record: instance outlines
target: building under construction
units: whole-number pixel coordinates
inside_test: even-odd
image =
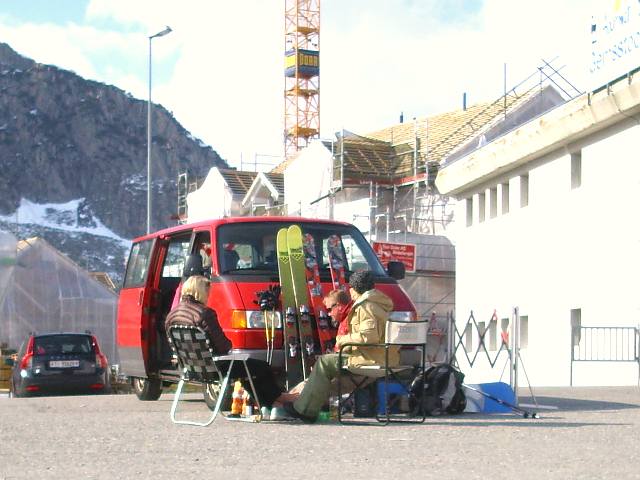
[[[404,242],[417,245],[416,273],[410,272],[407,283],[413,276],[434,275],[451,277],[450,299],[442,300],[446,295],[421,301],[427,289],[418,284],[412,297],[425,316],[436,310],[442,314],[453,306],[454,253],[452,243],[455,239],[453,199],[439,193],[435,185],[435,179],[441,165],[448,164],[566,101],[579,93],[550,64],[546,63],[535,74],[494,101],[469,106],[463,105],[459,110],[404,122],[370,133],[358,134],[344,130],[338,133],[335,139],[314,141],[267,173],[213,169],[205,181],[192,182],[191,189],[200,183],[209,187],[190,194],[190,210],[199,204],[197,216],[184,210],[182,217],[189,220],[232,215],[287,215],[334,219],[353,223],[372,241]],[[179,206],[184,209],[189,188],[186,178],[181,178]]]

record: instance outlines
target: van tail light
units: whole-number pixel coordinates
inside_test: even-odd
[[[31,392],[35,392],[40,390],[40,387],[36,385],[30,385],[25,387],[25,390]]]
[[[25,354],[24,355],[21,360],[20,367],[22,370],[31,368],[32,364],[33,357],[34,343],[34,338],[35,337],[31,336],[28,342]]]
[[[93,390],[99,390],[104,389],[105,385],[101,383],[90,384],[89,388]]]
[[[108,368],[108,362],[106,357],[101,351],[98,344],[97,339],[93,334],[92,336],[92,342],[96,358],[96,365],[100,365],[101,368],[106,369]]]

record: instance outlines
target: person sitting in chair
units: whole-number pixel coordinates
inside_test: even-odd
[[[171,326],[176,325],[196,326],[204,330],[209,336],[214,353],[218,355],[224,355],[231,349],[232,343],[225,335],[218,321],[215,311],[206,306],[209,294],[209,281],[203,275],[193,275],[188,278],[182,287],[182,295],[180,303],[168,315],[165,324],[165,328],[167,332]],[[253,382],[258,396],[261,403],[270,408],[275,405],[279,405],[290,397],[279,387],[269,366],[266,362],[255,359],[247,359],[247,365],[252,374]],[[237,378],[247,376],[240,362],[234,364],[231,376]],[[225,375],[230,361],[216,362]]]
[[[374,277],[372,271],[359,271],[352,274],[350,280],[350,294],[353,301],[352,307],[345,319],[348,328],[345,334],[337,334],[336,343],[338,348],[348,343],[362,343],[367,344],[384,343],[386,323],[393,308],[393,302],[388,296],[374,288]],[[284,409],[289,415],[307,422],[314,422],[330,394],[332,380],[338,377],[340,368],[338,353],[330,353],[319,356],[304,387],[297,400],[284,403]],[[355,367],[367,365],[383,365],[385,360],[385,350],[381,347],[358,348],[354,346],[349,348],[348,353],[342,356],[347,358],[348,365]],[[389,365],[396,365],[399,361],[399,350],[392,347],[389,351]]]
[[[187,257],[183,271],[182,277],[176,289],[171,306],[171,310],[172,310],[179,305],[182,295],[182,289],[184,284],[188,278],[194,275],[203,275],[204,271],[202,257],[198,254],[192,254]]]

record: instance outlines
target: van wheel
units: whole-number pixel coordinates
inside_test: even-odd
[[[147,379],[136,377],[132,377],[132,387],[138,399],[145,401],[154,401],[159,398],[162,392],[162,382],[158,379]]]
[[[204,400],[208,408],[212,411],[214,410],[217,402],[220,391],[220,384],[216,383],[203,384],[203,392]]]

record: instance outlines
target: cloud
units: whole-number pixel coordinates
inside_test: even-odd
[[[422,117],[460,108],[464,91],[471,103],[496,99],[503,92],[503,64],[507,63],[507,84],[510,88],[535,70],[541,59],[561,55],[568,78],[580,83],[583,77],[580,55],[588,51],[589,12],[595,0],[539,0],[535,3],[501,0],[439,2],[435,0],[323,0],[321,32],[321,133],[324,138],[343,128],[363,133],[395,124],[403,111],[406,119]],[[255,154],[281,154],[283,150],[284,78],[284,1],[243,0],[192,0],[178,3],[173,0],[89,0],[83,25],[26,24],[1,27],[6,41],[25,56],[73,70],[82,76],[113,84],[145,100],[147,96],[148,36],[170,25],[173,33],[153,40],[153,100],[164,105],[189,130],[234,163],[253,159]]]

